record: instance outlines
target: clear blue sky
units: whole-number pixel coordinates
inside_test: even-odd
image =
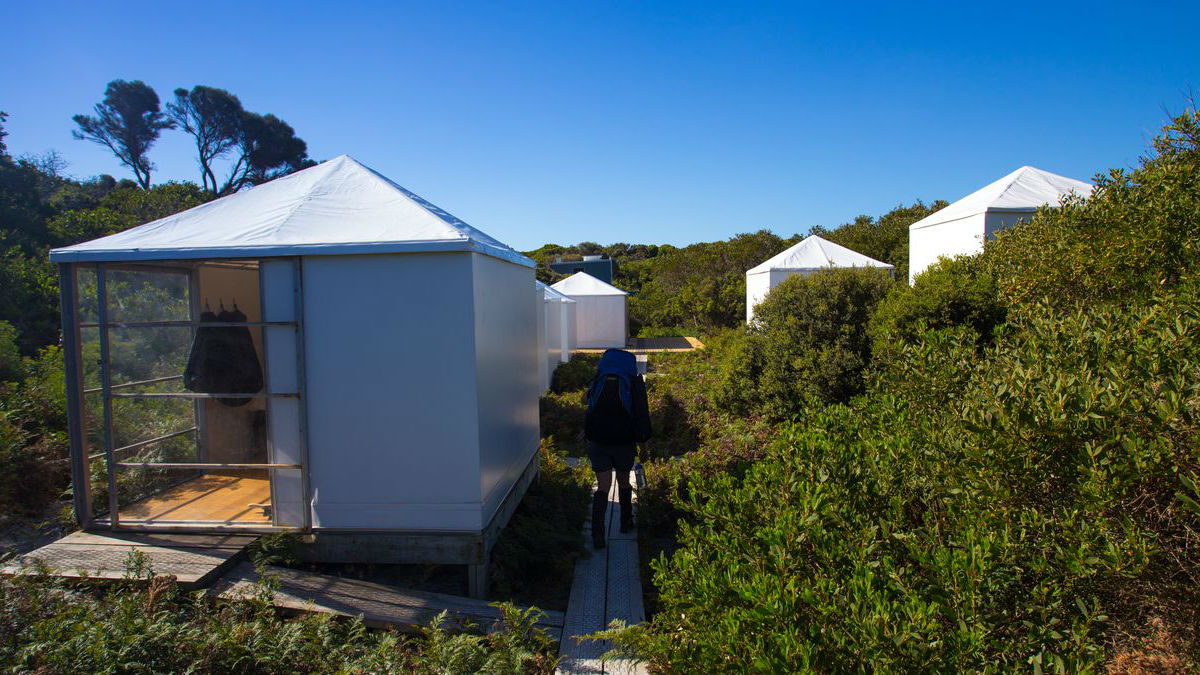
[[[1107,167],[1133,165],[1165,118],[1164,108],[1179,110],[1189,87],[1200,88],[1200,3],[961,3],[926,4],[681,2],[291,3],[245,1],[234,3],[99,3],[13,2],[6,6],[0,45],[0,109],[9,112],[9,151],[18,154],[59,150],[76,176],[129,174],[98,146],[71,139],[71,114],[90,111],[111,78],[143,79],[165,99],[175,87],[202,84],[228,88],[252,111],[274,113],[292,124],[317,159],[349,154],[483,230],[519,248],[584,240],[687,244],[765,227],[788,236],[818,224],[829,226],[915,200],[956,199],[1025,163],[1084,180]],[[155,182],[198,176],[187,136],[169,131],[154,149]]]

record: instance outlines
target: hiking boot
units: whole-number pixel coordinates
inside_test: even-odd
[[[620,533],[627,533],[634,529],[632,499],[632,488],[619,488],[620,516]]]

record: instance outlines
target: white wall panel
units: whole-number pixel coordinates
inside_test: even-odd
[[[319,527],[407,529],[478,529],[480,524],[478,405],[474,363],[476,322],[473,311],[472,253],[362,256],[308,257],[304,259],[304,307],[308,410],[310,480],[314,503],[314,525]],[[509,286],[530,310],[521,315],[525,328],[504,327],[522,337],[531,356],[536,348],[532,317],[532,270],[522,268],[526,273],[519,288]],[[524,372],[536,372],[531,359]]]
[[[534,286],[534,301],[536,309],[534,316],[536,327],[538,352],[540,356],[537,367],[538,375],[538,381],[541,387],[540,393],[544,393],[549,386],[548,352],[549,348],[549,332],[547,324],[547,308],[549,304],[544,297],[545,293],[541,288]]]
[[[533,270],[486,256],[473,254],[475,308],[474,320],[478,407],[479,469],[476,486],[483,496],[483,523],[487,523],[537,450],[539,442],[539,397],[542,392],[538,364],[545,364],[545,351],[539,348],[537,335],[542,303],[527,291],[533,286]]]
[[[754,309],[766,296],[770,289],[770,272],[764,272],[755,274],[746,274],[746,308],[747,312],[746,321],[748,325],[753,321]]]
[[[985,231],[985,216],[980,214],[962,219],[916,229],[910,231],[909,264],[909,283],[911,284],[915,276],[937,261],[941,257],[953,257],[959,255],[970,255],[982,251]]]
[[[626,295],[586,296],[571,296],[576,302],[576,329],[577,347],[582,348],[625,348],[627,341]]]
[[[563,355],[563,362],[568,361],[572,352],[578,348],[577,323],[577,302],[575,303],[564,303],[564,324],[566,337],[564,341],[564,347],[566,351]]]

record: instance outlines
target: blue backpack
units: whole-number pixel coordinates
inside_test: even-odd
[[[640,382],[636,359],[632,353],[618,349],[609,349],[603,354],[587,395],[588,407],[585,419],[585,435],[588,439],[605,443],[618,443],[633,442],[638,437],[634,406],[635,389]],[[638,388],[644,398],[644,388]]]

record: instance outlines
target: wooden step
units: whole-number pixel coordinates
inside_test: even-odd
[[[453,622],[469,621],[485,628],[499,620],[502,612],[485,601],[460,596],[399,588],[376,583],[278,567],[268,567],[263,571],[278,583],[273,596],[274,605],[287,610],[361,617],[366,625],[378,628],[390,627],[408,631],[427,625],[438,613],[447,610]],[[221,598],[234,599],[259,592],[258,583],[263,577],[250,563],[242,563],[232,569],[212,586],[209,592]],[[563,623],[562,612],[548,611],[538,625],[549,633],[553,639],[559,639]]]
[[[246,547],[258,538],[254,535],[225,534],[124,533],[78,531],[47,545],[16,558],[0,569],[3,574],[36,574],[38,561],[48,567],[51,574],[64,578],[88,578],[102,580],[118,580],[127,577],[128,567],[135,550],[142,555],[145,563],[153,574],[175,576],[180,584],[188,588],[203,586],[217,577],[226,569],[240,559]]]

